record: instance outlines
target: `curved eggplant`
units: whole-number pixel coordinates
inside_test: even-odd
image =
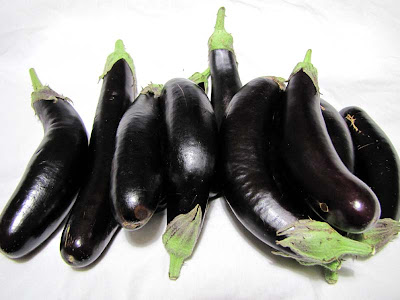
[[[355,174],[369,186],[377,196],[381,206],[381,218],[390,218],[398,221],[400,217],[400,163],[398,155],[395,148],[388,137],[373,119],[363,110],[357,107],[346,107],[340,111],[350,130],[352,139],[355,146]]]
[[[194,248],[201,229],[206,212],[210,189],[215,169],[217,146],[217,127],[213,110],[208,98],[201,88],[188,79],[174,79],[167,82],[164,86],[162,94],[162,108],[165,124],[164,155],[166,172],[167,222],[167,229],[163,236],[163,242],[171,258],[169,274],[171,279],[177,279],[184,260],[192,254]]]
[[[62,257],[66,263],[74,267],[83,267],[89,265],[99,257],[110,241],[112,237],[120,227],[113,217],[110,201],[110,176],[112,160],[115,149],[115,140],[118,125],[123,115],[133,100],[136,94],[136,83],[133,62],[129,55],[125,52],[123,42],[118,39],[114,52],[108,58],[103,78],[103,83],[95,117],[89,145],[89,168],[87,180],[79,193],[77,200],[70,214],[62,235],[60,249]]]
[[[311,210],[298,199],[281,193],[275,182],[272,162],[276,153],[272,150],[275,132],[273,125],[274,115],[281,104],[284,85],[277,77],[261,77],[251,81],[240,89],[229,105],[220,130],[222,161],[224,180],[223,189],[227,202],[240,222],[253,234],[262,241],[276,250],[275,254],[293,258],[303,264],[310,265],[320,265],[334,272],[340,265],[341,257],[346,254],[361,255],[368,255],[373,252],[373,248],[343,237],[336,232],[326,223],[309,219]],[[343,243],[349,252],[344,253]]]
[[[34,70],[32,68],[30,72],[34,89],[32,96],[32,105],[44,127],[44,136],[42,141],[29,162],[20,182],[0,216],[0,250],[10,258],[19,258],[29,253],[45,241],[56,229],[61,223],[74,203],[75,197],[83,181],[83,175],[82,168],[85,164],[87,154],[88,140],[85,127],[81,119],[66,97],[61,96],[48,87],[41,84]]]
[[[143,90],[126,112],[119,123],[116,139],[116,147],[114,155],[111,173],[111,199],[114,215],[118,223],[123,227],[131,230],[139,228],[147,223],[156,210],[160,202],[162,193],[162,165],[161,142],[161,112],[159,102],[159,98],[162,86],[151,84]]]
[[[380,217],[380,207],[377,197],[370,188],[347,169],[336,152],[330,139],[321,113],[319,92],[317,81],[317,71],[310,62],[311,50],[309,50],[304,61],[296,66],[289,80],[285,95],[285,105],[283,119],[283,134],[282,151],[284,155],[286,166],[297,183],[304,188],[305,192],[310,196],[307,202],[320,217],[337,228],[346,232],[355,233],[363,232],[373,225]]]

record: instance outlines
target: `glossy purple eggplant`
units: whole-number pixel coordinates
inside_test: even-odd
[[[56,229],[62,222],[72,206],[76,195],[82,183],[87,156],[88,140],[85,127],[80,117],[73,107],[68,99],[56,93],[47,86],[42,85],[36,75],[35,70],[30,70],[35,92],[32,93],[32,105],[44,128],[44,136],[39,146],[33,155],[20,182],[0,216],[0,249],[7,256],[13,258],[19,258],[29,253],[45,241]]]
[[[84,267],[94,262],[101,254],[109,243],[111,239],[120,227],[113,217],[110,198],[110,177],[112,161],[115,149],[115,141],[118,125],[123,115],[135,97],[136,91],[136,83],[132,61],[131,63],[125,59],[114,60],[110,54],[106,68],[101,91],[94,120],[89,146],[89,160],[87,178],[72,209],[62,234],[60,249],[62,257],[67,264],[74,267]],[[116,44],[116,52],[121,53],[124,48],[122,41],[118,40]],[[106,69],[109,64],[111,69]]]
[[[162,198],[162,161],[161,136],[163,122],[161,121],[160,96],[162,86],[152,84],[143,90],[126,112],[119,123],[116,139],[116,147],[114,155],[111,173],[111,202],[115,218],[122,227],[131,230],[137,229],[146,224],[156,210]]]
[[[233,39],[231,35],[225,31],[224,24],[225,12],[225,8],[221,7],[218,12],[217,19],[214,32],[211,36],[208,43],[209,47],[209,64],[211,75],[212,90],[211,91],[211,101],[216,117],[218,128],[220,127],[223,118],[227,107],[233,97],[242,86],[238,71],[238,67],[235,53],[233,49]]]
[[[355,174],[369,186],[377,196],[381,206],[381,218],[390,218],[398,221],[400,217],[400,161],[396,150],[389,138],[373,119],[363,110],[357,107],[346,107],[340,111],[350,130],[352,139],[355,146]]]
[[[174,79],[167,82],[164,86],[162,96],[162,108],[165,126],[164,141],[164,156],[166,175],[167,219],[168,225],[163,237],[164,244],[171,258],[170,271],[170,279],[176,279],[179,275],[183,260],[190,256],[200,233],[206,211],[212,181],[215,170],[217,147],[217,127],[214,113],[211,104],[203,90],[193,82],[187,79]],[[186,246],[176,248],[177,240]],[[186,253],[181,253],[186,249],[190,250]]]
[[[309,196],[307,202],[319,216],[333,226],[345,232],[358,233],[365,231],[379,219],[380,213],[380,207],[377,197],[367,185],[351,173],[342,162],[333,145],[328,133],[321,111],[316,69],[310,63],[311,51],[309,50],[304,61],[297,65],[290,78],[285,93],[285,102],[282,125],[283,133],[282,151],[284,156],[286,166],[298,185],[302,186]]]

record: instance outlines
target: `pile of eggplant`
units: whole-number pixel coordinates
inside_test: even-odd
[[[296,65],[288,80],[273,76],[255,78],[242,87],[231,35],[224,28],[225,10],[222,6],[218,12],[215,30],[209,39],[209,67],[202,73],[196,73],[189,78],[175,78],[163,84],[150,84],[137,94],[135,67],[121,40],[116,41],[114,52],[109,55],[102,75],[103,83],[89,141],[83,122],[67,97],[62,96],[40,82],[34,70],[30,70],[33,87],[32,106],[44,127],[44,137],[31,159],[20,182],[0,216],[0,249],[9,258],[19,258],[29,254],[46,240],[66,218],[60,244],[61,257],[69,265],[78,269],[92,264],[102,253],[119,229],[139,230],[158,212],[167,209],[167,226],[162,240],[170,258],[169,278],[178,279],[184,261],[192,254],[201,231],[210,200],[223,196],[240,222],[255,236],[273,249],[273,253],[297,260],[300,264],[322,266],[328,283],[336,283],[344,256],[371,256],[394,238],[400,230],[400,163],[395,149],[386,135],[362,109],[355,107],[344,108],[340,112],[320,97],[317,69],[311,64],[311,50],[307,51],[304,61]],[[208,77],[211,77],[211,101],[207,97]]]

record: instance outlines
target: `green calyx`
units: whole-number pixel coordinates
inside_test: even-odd
[[[387,218],[378,220],[376,224],[371,228],[361,234],[353,234],[348,237],[358,240],[358,241],[375,248],[377,252],[379,251],[386,245],[396,237],[400,231],[400,222],[389,218]]]
[[[301,70],[309,76],[313,83],[315,87],[318,94],[321,92],[319,92],[318,77],[318,73],[317,69],[313,66],[311,62],[311,57],[312,51],[313,50],[309,49],[306,54],[303,62],[301,62],[297,64],[289,78],[289,82],[292,76],[293,76]]]
[[[142,90],[140,93],[141,94],[153,94],[154,96],[154,98],[159,98],[161,95],[163,87],[163,84],[157,84],[151,83],[144,88]]]
[[[209,37],[208,43],[209,51],[220,49],[225,49],[230,51],[234,54],[233,45],[233,38],[231,34],[227,33],[224,27],[225,13],[225,9],[226,8],[222,7],[218,10],[217,17],[214,33]]]
[[[264,78],[272,80],[276,83],[277,83],[279,87],[283,92],[286,88],[286,82],[287,80],[285,78],[273,76],[265,76]]]
[[[359,256],[366,257],[375,254],[375,249],[373,246],[344,237],[335,231],[328,223],[311,220],[301,220],[277,232],[277,236],[287,236],[283,240],[277,241],[277,244],[283,247],[288,248],[293,252],[293,254],[274,251],[274,254],[295,259],[301,264],[309,266],[318,265],[330,270],[325,275],[326,279],[333,283],[334,279],[337,274],[331,274],[337,272],[340,268],[343,257],[348,256]]]
[[[43,86],[34,69],[34,68],[29,69],[29,71],[31,79],[33,88],[33,92],[31,94],[31,104],[33,108],[33,104],[37,101],[46,100],[57,102],[58,100],[62,100],[72,102],[69,98],[63,96],[57,93],[48,86]]]
[[[103,73],[99,76],[99,80],[104,78],[107,74],[112,68],[115,63],[121,59],[125,60],[129,66],[132,72],[134,80],[134,84],[133,88],[136,93],[136,80],[134,63],[132,57],[125,51],[125,47],[123,41],[119,39],[119,40],[116,41],[115,45],[115,49],[107,58]]]
[[[166,230],[162,237],[162,240],[165,247],[170,256],[169,278],[175,280],[179,277],[181,268],[185,259],[191,256],[197,241],[201,229],[202,219],[202,211],[200,205],[198,204],[188,213],[179,215],[172,220],[167,226]]]
[[[210,68],[207,68],[203,73],[197,72],[195,72],[190,78],[189,76],[189,80],[193,81],[194,83],[198,85],[202,83],[204,84],[204,89],[206,94],[208,91],[208,79],[211,73],[210,72]]]

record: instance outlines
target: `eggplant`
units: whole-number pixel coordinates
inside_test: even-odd
[[[329,136],[335,149],[341,160],[350,172],[354,173],[355,158],[354,155],[354,147],[351,136],[350,131],[346,123],[341,116],[341,114],[328,102],[320,98],[320,105],[322,114],[327,130]]]
[[[97,107],[90,139],[87,179],[79,193],[75,204],[70,214],[62,234],[60,248],[61,256],[66,263],[74,267],[85,267],[92,263],[99,257],[110,241],[112,237],[120,227],[113,217],[110,198],[110,178],[112,161],[115,149],[115,142],[118,125],[123,115],[136,96],[136,82],[133,62],[129,54],[125,52],[123,42],[119,39],[115,45],[115,52],[109,55],[102,78],[103,83]]]
[[[274,109],[273,120],[272,125],[273,127],[271,136],[270,149],[271,154],[269,155],[271,170],[274,180],[277,185],[282,196],[294,199],[301,205],[307,200],[309,196],[304,190],[303,186],[299,185],[293,177],[289,170],[284,167],[286,166],[281,148],[283,132],[282,122],[284,106],[284,101],[278,101]],[[350,132],[346,124],[338,111],[326,101],[321,98],[321,112],[331,140],[335,149],[342,161],[349,170],[354,171],[354,150]],[[308,217],[318,221],[321,218],[311,210],[308,213]],[[284,78],[280,78],[282,83]]]
[[[236,93],[242,86],[238,71],[238,66],[235,53],[233,47],[233,39],[231,34],[227,33],[224,27],[225,12],[225,8],[221,7],[218,11],[216,24],[214,33],[210,37],[208,42],[209,52],[209,64],[211,75],[212,88],[211,95],[211,101],[216,117],[218,128],[220,127],[223,118],[228,104]]]
[[[200,87],[190,80],[178,78],[169,81],[164,85],[161,98],[161,104],[165,129],[163,145],[164,149],[165,176],[167,207],[167,227],[162,239],[166,249],[170,256],[169,278],[177,280],[184,260],[191,255],[199,236],[207,209],[210,189],[215,170],[217,147],[217,127],[214,112],[207,96]]]
[[[381,207],[381,218],[390,218],[398,221],[400,217],[400,164],[398,155],[395,148],[388,137],[378,125],[365,111],[360,108],[352,106],[344,108],[340,112],[347,124],[350,130],[352,139],[355,146],[355,174],[371,188],[377,196]]]
[[[397,236],[400,230],[400,224],[399,220],[400,214],[400,203],[399,194],[400,186],[400,167],[399,158],[395,148],[388,137],[373,119],[362,109],[357,107],[352,106],[344,108],[340,111],[350,130],[352,139],[355,146],[355,174],[369,186],[377,196],[381,206],[381,218],[371,229],[358,235],[351,235],[352,238],[372,246],[379,251]]]
[[[117,132],[115,150],[111,172],[111,202],[115,218],[122,227],[131,230],[138,229],[148,222],[156,210],[162,198],[162,160],[161,137],[162,127],[160,103],[159,97],[161,93],[162,85],[151,84],[143,90],[126,112],[120,121]]]
[[[275,249],[274,254],[293,258],[305,265],[320,265],[332,271],[336,270],[340,267],[342,255],[372,255],[373,247],[351,240],[340,235],[326,223],[310,219],[311,210],[295,197],[290,197],[281,193],[275,181],[272,162],[276,153],[273,149],[275,130],[273,123],[275,114],[282,104],[284,84],[278,77],[260,77],[249,82],[236,93],[229,105],[221,126],[220,135],[220,145],[222,156],[223,191],[227,202],[237,218],[245,228],[263,242]]]
[[[282,152],[284,156],[286,166],[298,185],[302,186],[309,197],[306,201],[310,206],[321,218],[342,231],[352,233],[361,233],[376,223],[380,215],[380,207],[377,197],[370,188],[347,169],[336,152],[329,135],[321,113],[319,91],[317,79],[317,71],[311,63],[311,49],[306,54],[304,62],[298,64],[290,76],[285,94],[285,98],[282,127],[283,131]]]
[[[30,68],[30,73],[34,90],[32,94],[32,107],[43,125],[44,135],[40,144],[31,158],[17,187],[4,209],[0,217],[0,249],[7,256],[11,258],[19,258],[26,255],[43,243],[56,229],[64,219],[72,206],[83,179],[82,166],[84,166],[87,158],[88,139],[85,127],[80,117],[71,104],[69,99],[60,95],[48,87],[41,84],[34,70]]]

